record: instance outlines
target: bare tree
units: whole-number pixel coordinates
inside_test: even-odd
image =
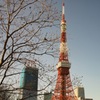
[[[51,66],[45,63],[47,62],[44,63],[43,59],[49,59],[48,57],[50,56],[55,57],[58,52],[57,53],[56,45],[58,41],[59,36],[58,38],[56,31],[54,27],[58,25],[59,16],[55,7],[55,2],[52,0],[1,0],[0,3],[0,85],[7,83],[9,85],[17,84],[14,78],[13,79],[10,77],[20,74],[22,68],[21,65],[29,63],[27,64],[33,63],[31,64],[39,68],[40,72],[41,71],[39,75],[39,79],[45,82],[44,88],[43,86],[41,89],[41,90],[45,89],[51,84],[53,79],[48,72],[53,71],[54,71],[53,67],[49,67]],[[20,71],[16,69],[18,69],[19,67]],[[14,89],[16,88],[13,85]],[[45,78],[42,76],[46,76]],[[46,81],[47,79],[48,81],[48,82]],[[9,82],[8,80],[9,78]]]
[[[83,86],[82,82],[83,76],[79,76],[75,74],[76,75],[73,75],[72,83],[74,88],[78,87],[82,87]]]

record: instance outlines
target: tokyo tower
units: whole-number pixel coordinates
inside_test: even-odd
[[[65,17],[65,13],[64,9],[65,10],[64,4],[63,2],[62,9],[62,14],[61,27],[61,31],[60,46],[60,52],[59,61],[57,65],[58,74],[57,79],[56,86],[54,92],[53,96],[52,94],[52,99],[50,100],[77,100],[77,98],[74,93],[73,86],[72,88],[72,83],[70,77],[70,73],[69,68],[70,70],[71,65],[68,58],[68,48],[67,44],[66,31],[66,22]]]

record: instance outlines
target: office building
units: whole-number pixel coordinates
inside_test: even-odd
[[[20,83],[20,91],[19,89],[20,93],[19,99],[20,97],[20,99],[31,100],[37,100],[37,95],[38,81],[38,69],[36,68],[27,67],[23,69],[21,74]]]

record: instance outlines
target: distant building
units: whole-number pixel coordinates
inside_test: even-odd
[[[75,95],[77,96],[78,100],[92,100],[94,99],[85,98],[85,94],[84,87],[78,87],[74,89]]]
[[[21,87],[20,91],[20,95],[19,97],[20,99],[31,100],[37,100],[37,95],[38,81],[38,69],[36,68],[27,67],[23,69],[21,74],[20,85],[20,89]]]
[[[78,100],[83,100],[81,99],[85,100],[85,95],[84,88],[82,87],[77,87],[76,89],[75,87],[74,93],[75,91],[75,95],[80,99]]]

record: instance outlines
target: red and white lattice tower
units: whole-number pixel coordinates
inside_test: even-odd
[[[66,23],[64,11],[64,4],[63,2],[62,9],[62,13],[61,28],[61,32],[60,47],[60,54],[59,61],[57,65],[58,75],[56,85],[54,92],[53,96],[52,94],[52,99],[50,100],[77,100],[77,98],[74,93],[74,91],[72,85],[71,79],[70,76],[70,72],[69,70],[71,65],[68,58],[68,48],[67,44],[66,31]]]

